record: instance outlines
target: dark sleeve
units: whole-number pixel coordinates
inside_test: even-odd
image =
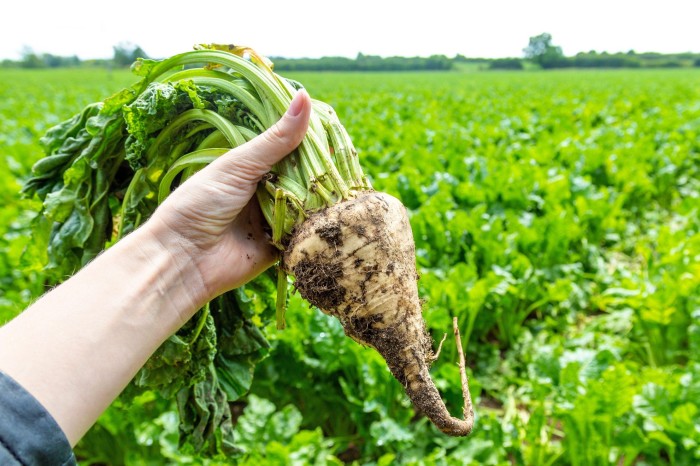
[[[69,443],[62,430],[53,418],[37,400],[14,380],[7,375],[0,371],[0,465],[42,466],[46,465],[67,466],[76,464],[76,460]]]

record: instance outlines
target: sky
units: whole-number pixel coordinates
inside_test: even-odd
[[[122,0],[107,2],[80,0],[21,0],[4,3],[0,19],[0,58],[19,59],[24,50],[57,55],[76,55],[82,59],[112,57],[114,45],[122,43],[138,44],[149,56],[159,58],[190,50],[195,43],[223,42],[249,46],[266,56],[303,57],[338,56],[354,57],[359,53],[384,56],[425,56],[437,54],[492,58],[520,56],[530,37],[547,31],[566,56],[589,50],[616,52],[700,52],[700,0],[520,0],[416,0],[356,0],[351,2],[308,0],[252,0],[245,2],[233,0],[168,1]]]

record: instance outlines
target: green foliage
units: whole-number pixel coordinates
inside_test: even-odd
[[[594,51],[591,51],[586,53],[582,52],[569,59],[572,66],[583,68],[638,68],[642,66],[643,62],[639,57],[632,53],[621,53],[609,54],[604,52],[599,54]]]
[[[599,53],[594,50],[587,52],[579,52],[574,56],[566,57],[561,48],[552,44],[552,35],[545,33],[530,38],[529,45],[523,50],[525,57],[544,69],[567,68],[565,67],[588,68],[670,68],[692,67],[694,59],[697,67],[697,54],[687,53],[674,54],[646,53],[636,53],[632,50],[625,53],[618,52],[614,53],[603,52]]]
[[[447,70],[452,69],[452,60],[443,55],[434,55],[427,57],[403,57],[397,56],[384,58],[379,56],[360,54],[354,59],[343,57],[323,57],[315,59],[305,58],[273,58],[276,72],[321,71],[371,71],[375,72],[390,71],[424,71]]]
[[[523,50],[525,58],[529,59],[538,64],[543,68],[558,68],[567,66],[568,62],[564,56],[561,47],[552,44],[552,36],[548,33],[543,33],[537,36],[530,37],[528,46]]]
[[[133,81],[129,75],[108,73],[102,70],[52,70],[50,80],[41,72],[31,72],[23,70],[3,70],[0,79],[0,113],[4,122],[0,137],[2,152],[0,159],[0,191],[3,207],[0,211],[0,280],[2,284],[0,291],[0,321],[4,323],[44,291],[41,265],[46,257],[47,244],[40,234],[34,235],[28,225],[35,215],[36,203],[19,197],[22,180],[26,179],[33,164],[43,152],[38,142],[47,130],[89,103]],[[43,228],[48,229],[51,225],[45,224]]]
[[[493,60],[489,63],[489,69],[520,70],[524,68],[523,64],[521,60],[516,58],[505,58],[501,59],[497,59]]]
[[[114,52],[112,60],[115,66],[128,67],[139,58],[148,58],[148,55],[144,52],[140,46],[127,42],[122,42],[113,47]]]
[[[269,355],[256,365],[250,392],[231,405],[230,421],[241,464],[572,465],[688,465],[700,462],[700,212],[700,75],[695,70],[562,72],[556,73],[412,74],[296,74],[314,97],[333,105],[351,136],[374,186],[399,197],[410,209],[428,328],[437,341],[450,329],[451,315],[458,315],[463,334],[477,419],[473,436],[463,439],[445,438],[415,412],[377,353],[346,338],[337,322],[303,303],[297,295],[290,296],[285,332],[262,325],[270,316],[275,286],[236,294],[240,309],[260,325],[270,347],[240,345],[232,328],[231,348],[244,347],[255,357]],[[0,221],[0,313],[5,321],[43,291],[44,274],[35,266],[45,248],[28,228],[35,205],[17,198],[20,183],[42,151],[37,142],[46,129],[131,81],[127,74],[60,70],[48,75],[6,69],[0,73],[0,111],[6,126],[0,137],[5,152],[0,189],[5,202]],[[221,460],[205,460],[179,447],[177,404],[152,390],[116,402],[76,449],[84,464],[226,464]],[[449,338],[431,372],[449,408],[456,413],[461,405],[454,342]],[[246,354],[232,354],[228,370],[244,379]],[[225,390],[241,392],[247,388],[230,383]],[[213,326],[228,326],[213,316]],[[197,374],[206,383],[207,372]]]
[[[224,91],[209,79],[206,86],[199,87],[190,79],[161,82],[153,81],[174,66],[178,70],[183,63],[210,63],[200,55],[215,55],[239,63],[244,76],[249,63],[231,54],[199,50],[173,57],[163,62],[139,61],[133,67],[142,80],[102,101],[88,105],[76,115],[51,128],[40,140],[46,156],[33,165],[30,178],[24,183],[23,195],[43,201],[33,222],[33,232],[46,247],[46,256],[34,253],[27,260],[35,259],[34,268],[43,268],[48,284],[60,283],[90,261],[107,246],[134,229],[156,209],[157,203],[169,193],[173,177],[164,182],[173,163],[216,147],[219,155],[231,147],[243,143],[273,123],[261,127],[259,110],[264,103],[250,98],[257,106],[248,106],[242,95],[273,93],[268,89],[253,86],[258,80],[236,87],[240,74],[217,72]],[[125,400],[146,390],[157,390],[163,397],[177,401],[183,450],[212,457],[236,455],[239,451],[233,440],[233,428],[229,403],[238,399],[250,389],[254,365],[267,355],[269,345],[260,329],[269,321],[274,304],[275,281],[264,273],[254,281],[238,289],[227,292],[208,303],[152,355],[124,393]],[[213,72],[200,68],[201,73],[210,78]],[[193,174],[197,167],[188,167]],[[198,159],[199,166],[206,162]]]

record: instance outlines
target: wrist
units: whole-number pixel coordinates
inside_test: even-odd
[[[186,322],[206,300],[199,271],[178,242],[162,236],[149,222],[120,241],[95,259],[74,276],[45,295],[11,322],[0,328],[0,368],[20,383],[42,403],[64,431],[73,446],[162,343]]]
[[[158,221],[152,219],[130,235],[124,238],[115,248],[123,242],[122,246],[133,250],[136,255],[135,259],[149,270],[144,279],[139,285],[145,299],[152,299],[158,302],[158,306],[172,326],[170,333],[173,333],[188,321],[196,311],[210,299],[208,291],[189,244],[182,238],[170,231]]]

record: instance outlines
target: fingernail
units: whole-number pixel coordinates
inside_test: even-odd
[[[307,94],[305,90],[302,89],[297,92],[290,105],[287,111],[287,115],[294,117],[298,116],[301,112],[304,103],[304,99],[302,98],[302,94]]]

